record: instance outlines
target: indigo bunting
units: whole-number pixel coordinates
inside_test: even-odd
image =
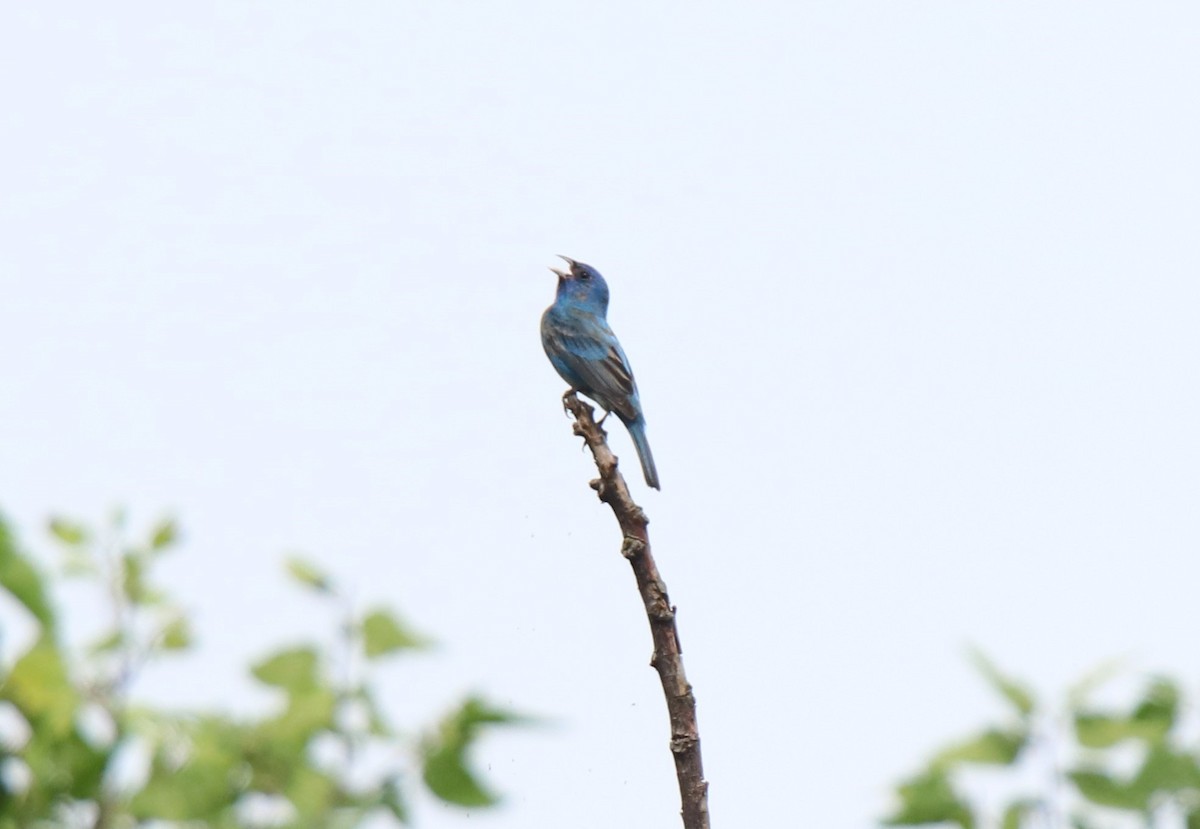
[[[659,490],[658,477],[645,432],[645,422],[635,381],[627,358],[606,319],[609,300],[609,289],[601,274],[593,267],[560,255],[571,266],[568,272],[550,268],[559,277],[555,301],[544,313],[541,320],[541,336],[544,349],[552,365],[574,391],[581,392],[594,400],[608,413],[615,413],[628,429],[637,451],[647,485]]]

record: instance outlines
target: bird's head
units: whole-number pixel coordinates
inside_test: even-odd
[[[559,255],[570,266],[568,271],[550,268],[558,277],[557,296],[558,300],[591,309],[598,309],[602,313],[606,312],[609,300],[609,289],[602,275],[590,265]]]

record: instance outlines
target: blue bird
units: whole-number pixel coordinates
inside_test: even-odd
[[[635,381],[627,358],[606,319],[609,300],[609,289],[601,274],[593,267],[560,255],[570,266],[569,273],[550,268],[559,277],[555,301],[544,313],[541,320],[541,336],[544,349],[552,365],[573,390],[593,398],[607,413],[615,413],[627,428],[637,450],[647,485],[659,490],[659,483],[652,454],[645,433],[645,422]]]

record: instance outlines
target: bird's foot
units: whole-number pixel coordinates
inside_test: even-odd
[[[574,397],[576,393],[574,389],[569,389],[563,393],[561,400],[564,413],[570,415],[571,411],[570,404],[573,399],[578,399]]]

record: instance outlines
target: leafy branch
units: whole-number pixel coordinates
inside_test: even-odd
[[[474,696],[458,702],[436,723],[412,732],[395,727],[374,686],[374,671],[392,658],[426,648],[431,642],[382,604],[360,611],[333,579],[306,560],[288,559],[287,571],[296,582],[330,607],[337,620],[333,646],[305,642],[272,652],[250,667],[253,678],[279,693],[277,710],[256,718],[205,711],[170,712],[133,701],[132,689],[142,668],[151,661],[194,649],[194,635],[186,612],[154,579],[154,566],[179,543],[174,521],[160,521],[138,542],[125,539],[125,517],[118,512],[102,532],[60,517],[50,522],[50,532],[62,548],[64,574],[87,581],[109,604],[108,623],[81,649],[64,642],[51,593],[55,584],[16,544],[6,524],[0,519],[0,588],[26,611],[36,630],[32,644],[10,664],[0,665],[0,708],[12,715],[0,734],[0,829],[48,826],[96,829],[196,823],[215,829],[249,829],[270,815],[273,826],[354,828],[367,823],[410,824],[409,796],[418,785],[443,802],[470,808],[491,806],[498,800],[469,765],[471,749],[488,727],[521,722],[521,718]],[[360,763],[359,758],[370,749],[390,762]],[[98,710],[106,728],[87,727],[88,713]],[[145,771],[132,777],[125,771],[133,758]]]
[[[1048,710],[1037,702],[1026,684],[1006,675],[980,653],[972,654],[977,669],[1009,706],[1007,722],[988,727],[935,753],[927,765],[896,788],[897,807],[885,823],[894,826],[914,826],[934,823],[958,825],[964,829],[995,825],[1003,829],[1068,826],[1079,829],[1118,825],[1154,829],[1166,815],[1176,816],[1190,829],[1200,829],[1200,748],[1182,737],[1183,700],[1177,683],[1162,677],[1150,678],[1134,703],[1126,709],[1099,706],[1089,699],[1110,670],[1104,670],[1078,684],[1067,696],[1065,710]],[[1045,787],[1029,790],[1028,785],[1014,785],[1004,808],[992,816],[970,797],[965,779],[974,766],[1007,770],[1012,781],[1024,780],[1019,767],[1031,765],[1050,769],[1035,778],[1047,781]]]

